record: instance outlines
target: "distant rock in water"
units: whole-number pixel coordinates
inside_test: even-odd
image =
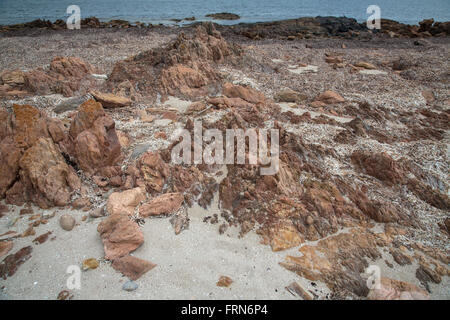
[[[209,14],[205,16],[211,18],[212,18],[216,20],[236,20],[240,19],[240,16],[236,14],[223,12],[224,13],[219,13]]]

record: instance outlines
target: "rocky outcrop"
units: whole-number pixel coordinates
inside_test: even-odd
[[[6,197],[8,203],[20,205],[27,201],[31,201],[43,208],[66,205],[70,203],[71,195],[81,187],[81,183],[73,167],[67,164],[58,144],[67,138],[58,120],[48,118],[44,113],[29,105],[13,105],[13,114],[8,114],[5,110],[0,113],[3,119],[1,134],[3,138],[0,143],[0,198]]]
[[[88,100],[80,106],[70,126],[69,135],[71,144],[67,146],[68,151],[73,157],[78,165],[86,174],[91,175],[98,173],[108,177],[108,169],[118,163],[122,157],[121,148],[115,128],[115,124],[112,118],[106,114],[100,103],[93,100]]]
[[[81,187],[81,183],[73,168],[66,164],[65,160],[51,139],[47,138],[40,138],[35,144],[24,153],[19,162],[20,171],[19,169],[20,180],[16,183],[20,183],[24,192],[22,197],[26,200],[30,200],[37,204],[42,208],[48,208],[54,206],[63,206],[69,203],[73,191],[77,190]]]
[[[210,91],[217,87],[222,77],[217,71],[216,65],[231,60],[240,55],[240,50],[237,46],[227,43],[215,29],[212,24],[203,24],[197,28],[195,36],[190,38],[182,34],[173,42],[166,47],[144,52],[117,63],[108,79],[109,87],[113,90],[116,86],[128,80],[134,88],[139,88],[140,95],[155,97],[158,92],[162,95],[163,99],[169,95],[178,96],[184,98],[193,98],[207,95]]]
[[[48,68],[39,68],[25,72],[19,70],[5,71],[0,75],[1,83],[0,96],[10,96],[41,95],[56,93],[66,96],[73,96],[75,93],[84,94],[88,92],[89,88],[95,84],[94,78],[90,76],[96,71],[91,65],[76,57],[55,57],[51,62]]]
[[[359,151],[355,151],[351,157],[352,161],[355,165],[366,173],[382,181],[391,186],[400,183],[404,180],[404,174],[401,170],[397,164],[388,154],[384,153],[374,153]]]

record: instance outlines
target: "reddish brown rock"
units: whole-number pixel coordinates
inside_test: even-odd
[[[139,212],[142,217],[145,217],[157,215],[170,214],[176,212],[181,206],[184,201],[184,196],[180,193],[168,193],[157,197],[153,199],[148,203],[145,204],[140,207]]]
[[[29,259],[31,258],[32,247],[28,246],[21,249],[15,253],[9,255],[4,259],[0,265],[0,278],[5,279],[14,275],[17,271],[20,266]]]
[[[345,102],[345,99],[337,93],[332,91],[329,91],[329,90],[320,94],[317,98],[318,101],[321,101],[325,103],[326,104],[336,104]]]
[[[115,270],[121,272],[125,276],[134,281],[138,279],[146,273],[155,267],[157,265],[150,262],[133,256],[128,255],[117,259],[113,260],[112,266]]]
[[[78,58],[72,57],[56,57],[51,61],[49,69],[45,70],[42,67],[25,73],[24,90],[41,95],[56,93],[62,94],[65,96],[73,96],[77,91],[81,94],[86,93],[86,88],[92,87],[93,79],[89,76],[96,71],[92,66]]]
[[[116,64],[108,80],[108,85],[111,90],[115,90],[118,84],[129,81],[133,88],[139,88],[139,94],[143,96],[150,96],[156,98],[157,92],[162,95],[163,101],[169,95],[177,96],[191,99],[207,95],[212,88],[218,88],[222,77],[217,70],[217,64],[232,60],[241,54],[240,48],[235,45],[228,44],[209,22],[198,27],[194,36],[189,37],[181,33],[177,39],[166,46],[143,52]]]
[[[41,244],[47,241],[49,236],[53,233],[50,231],[48,232],[43,234],[39,236],[33,240],[33,243],[37,245],[40,244]]]
[[[33,147],[27,149],[19,162],[20,169],[19,173],[21,181],[17,182],[22,188],[21,193],[24,199],[34,202],[42,208],[48,208],[52,206],[63,206],[68,204],[72,193],[80,188],[81,183],[73,168],[67,165],[63,157],[51,139],[47,138],[40,138]],[[8,194],[11,190],[7,194],[8,201]]]
[[[94,98],[97,101],[101,103],[104,108],[117,108],[121,107],[130,106],[131,104],[131,100],[127,98],[109,93],[104,93],[96,91],[92,91],[91,94]]]
[[[380,288],[371,289],[367,297],[370,300],[429,300],[429,296],[427,292],[413,284],[397,280],[386,278],[381,278]]]
[[[400,183],[404,181],[404,174],[401,169],[395,161],[386,153],[372,153],[361,151],[355,151],[351,157],[352,161],[358,168],[362,170],[367,174],[372,176],[382,181],[391,186]]]
[[[116,214],[126,215],[130,216],[134,214],[134,211],[138,204],[146,199],[145,195],[141,188],[137,187],[137,188],[132,189],[121,192],[115,192],[110,195],[107,202],[106,207],[107,212],[111,215]]]
[[[230,83],[224,83],[222,91],[223,95],[229,98],[239,98],[253,104],[263,103],[265,100],[265,96],[260,92],[254,89],[249,87],[245,87],[238,85],[234,85]]]
[[[312,281],[316,281],[320,280],[325,282],[331,290],[344,291],[362,297],[366,297],[369,292],[366,282],[360,275],[368,265],[366,259],[376,259],[382,257],[377,248],[378,239],[373,235],[366,232],[361,228],[351,230],[349,234],[343,233],[320,240],[316,245],[304,245],[299,250],[303,255],[299,257],[287,256],[286,261],[280,264],[286,268]]]
[[[15,180],[16,180],[19,169],[19,161],[22,154],[21,149],[17,148],[12,138],[10,137],[3,139],[0,143],[0,199],[4,198],[7,190],[11,187]]]
[[[231,107],[240,108],[252,107],[252,104],[240,98],[235,98],[219,97],[215,97],[213,98],[209,98],[207,102],[219,108]]]
[[[144,237],[142,232],[137,224],[129,219],[127,216],[115,214],[110,216],[99,224],[97,230],[100,234],[104,245],[105,254],[105,258],[109,260],[114,260],[128,254],[138,248],[144,241]]]
[[[377,69],[375,68],[377,67],[372,64],[367,62],[361,61],[360,61],[356,63],[355,62],[354,66],[365,69],[372,70]]]
[[[0,242],[0,258],[1,258],[7,254],[13,247],[13,242],[11,241],[2,241],[4,242]]]
[[[220,287],[229,287],[233,282],[233,281],[230,277],[226,276],[221,276],[218,281],[216,285]]]
[[[27,148],[32,146],[39,138],[44,137],[49,137],[45,115],[36,108],[32,106],[28,105],[19,105],[15,104],[13,107],[13,111],[12,124],[14,135],[14,141],[18,147],[23,148]]]
[[[122,155],[121,150],[121,146],[118,139],[115,128],[115,124],[112,118],[105,114],[101,104],[92,100],[88,100],[79,107],[78,112],[73,120],[69,131],[73,144],[73,148],[72,152],[80,168],[84,170],[86,174],[91,175],[101,171],[107,167],[112,166],[121,160]]]
[[[138,165],[140,176],[144,183],[148,192],[161,192],[164,184],[170,173],[169,167],[162,159],[159,153],[155,152],[147,152],[138,160]]]

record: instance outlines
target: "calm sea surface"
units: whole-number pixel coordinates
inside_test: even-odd
[[[240,15],[242,19],[231,22],[222,21],[221,23],[229,23],[269,21],[302,17],[307,16],[343,16],[356,18],[360,22],[366,21],[368,15],[365,11],[370,4],[377,4],[381,9],[382,18],[393,19],[405,23],[414,24],[423,19],[432,17],[437,21],[450,21],[450,0],[291,0],[152,0],[0,0],[0,24],[11,24],[30,21],[39,18],[53,21],[57,19],[65,19],[69,16],[66,12],[68,5],[78,5],[81,9],[82,18],[96,16],[102,20],[119,19],[124,19],[132,22],[136,21],[158,23],[168,23],[170,19],[175,18],[183,19],[194,15],[198,20],[209,20],[204,17],[207,13],[224,12],[232,12]]]

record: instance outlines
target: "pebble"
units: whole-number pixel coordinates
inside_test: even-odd
[[[63,229],[67,231],[71,231],[74,227],[76,222],[74,218],[70,215],[69,214],[65,214],[61,216],[59,221],[62,228]]]
[[[134,291],[138,288],[138,284],[132,281],[127,281],[127,282],[123,284],[122,289],[126,291]]]

